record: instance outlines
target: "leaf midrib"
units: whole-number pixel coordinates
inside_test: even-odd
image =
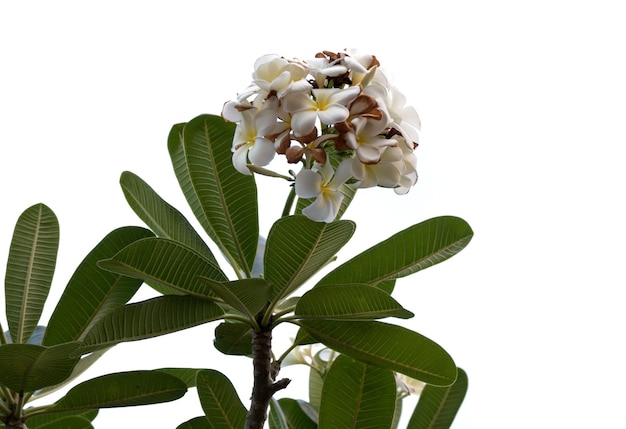
[[[413,267],[416,267],[428,261],[432,258],[441,253],[443,253],[452,248],[460,244],[471,239],[472,235],[471,235],[467,235],[443,248],[438,249],[436,252],[431,253],[427,256],[411,264],[404,265],[400,268],[392,271],[383,276],[379,276],[368,281],[367,280],[367,284],[376,284],[382,281],[387,280],[395,279],[398,274],[404,271]]]
[[[132,199],[149,221],[147,224],[150,223],[157,227],[158,231],[154,231],[157,235],[166,238],[172,238],[163,228],[156,218],[152,216],[145,206],[141,203],[139,198],[135,196],[135,193],[126,185],[122,183],[122,188],[126,191],[126,195]]]
[[[292,275],[286,283],[282,291],[274,300],[275,304],[279,302],[291,291],[292,285],[297,277],[298,277],[303,270],[306,265],[310,260],[312,255],[315,251],[328,225],[324,225],[320,231],[315,241],[313,246],[311,246],[305,257],[299,267]]]
[[[211,156],[209,157],[212,168],[214,179],[218,190],[217,194],[225,213],[224,220],[225,218],[234,245],[240,261],[243,266],[239,268],[244,270],[246,277],[251,277],[250,269],[243,250],[241,247],[240,241],[237,236],[230,212],[230,207],[227,205],[222,186],[219,174],[217,174],[217,165],[212,147],[210,143],[211,141],[206,120],[203,120],[203,128],[205,135],[205,141],[208,143],[207,148]],[[219,235],[215,234],[216,238],[220,243],[220,248],[226,250],[227,248]],[[204,204],[202,204],[203,210],[204,212]]]
[[[14,341],[18,343],[24,343],[25,320],[28,307],[29,297],[32,281],[34,263],[37,252],[38,243],[40,232],[40,226],[42,219],[42,207],[38,208],[37,220],[35,224],[34,238],[32,244],[26,276],[24,286],[24,292],[22,296],[22,301],[20,309],[20,315],[17,334],[17,337]]]
[[[429,375],[442,380],[449,380],[448,378],[439,374],[409,366],[396,361],[385,358],[380,355],[376,355],[350,345],[344,342],[341,342],[341,345],[347,349],[353,351],[358,352],[358,354],[364,355],[368,357],[374,357],[376,361],[382,361],[386,363],[390,363],[398,367],[405,369],[413,370],[409,372],[417,372]],[[311,328],[305,326],[305,331]],[[321,332],[317,330],[318,333]]]

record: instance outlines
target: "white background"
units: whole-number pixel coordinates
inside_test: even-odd
[[[122,171],[131,170],[152,185],[162,197],[192,217],[173,176],[165,141],[172,125],[205,113],[219,113],[223,103],[248,86],[255,58],[268,52],[307,59],[319,51],[358,48],[375,54],[422,117],[423,129],[418,154],[420,181],[408,195],[400,197],[386,190],[361,191],[346,217],[358,222],[356,236],[340,255],[340,262],[409,225],[444,213],[465,218],[476,232],[471,244],[454,259],[401,281],[397,287],[397,298],[417,315],[405,324],[441,344],[469,374],[470,389],[453,427],[457,429],[540,428],[624,428],[624,280],[624,156],[626,105],[625,18],[618,1],[460,1],[306,2],[284,1],[108,1],[104,2],[64,1],[1,2],[0,7],[0,256],[3,270],[14,225],[22,210],[42,201],[55,211],[61,223],[61,244],[50,304],[56,300],[80,260],[106,233],[122,225],[142,225],[126,204],[117,182]],[[247,406],[251,368],[247,359],[225,358],[212,348],[213,323],[165,337],[117,346],[88,373],[86,378],[109,372],[170,366],[212,367],[229,374]],[[181,400],[165,405],[102,411],[95,422],[97,428],[130,427],[170,428],[201,413],[194,389]],[[261,220],[265,231],[279,214],[287,191],[281,181],[262,182]],[[287,369],[282,373],[295,379],[284,394],[306,399],[304,373]]]

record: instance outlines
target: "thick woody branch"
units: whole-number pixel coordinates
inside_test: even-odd
[[[271,361],[271,331],[253,332],[252,346],[252,350],[254,381],[250,408],[247,415],[245,429],[263,429],[267,416],[267,411],[271,399],[274,393],[288,386],[290,379],[283,379],[275,381],[280,369],[279,365],[273,365]]]

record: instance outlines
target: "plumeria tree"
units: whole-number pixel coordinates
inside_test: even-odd
[[[229,378],[215,368],[170,368],[154,372],[177,378],[185,389],[195,387],[204,413],[179,424],[179,428],[344,428],[397,428],[405,396],[419,393],[419,402],[409,419],[408,428],[449,428],[467,389],[467,376],[439,344],[412,330],[382,319],[410,319],[414,314],[393,297],[397,280],[450,258],[463,249],[474,235],[468,223],[455,216],[443,216],[425,220],[396,233],[338,266],[335,262],[338,253],[354,234],[356,223],[342,218],[359,189],[382,186],[404,195],[417,183],[416,155],[420,119],[374,56],[351,50],[337,52],[322,51],[307,61],[267,55],[255,61],[251,84],[224,106],[221,116],[202,115],[172,127],[167,146],[177,180],[196,219],[214,245],[209,245],[183,214],[164,200],[144,180],[129,171],[121,174],[120,184],[129,205],[149,228],[146,236],[133,238],[118,250],[99,259],[96,267],[110,275],[149,285],[159,293],[154,299],[111,306],[90,323],[85,334],[66,339],[75,341],[79,356],[90,356],[124,341],[141,340],[217,320],[213,346],[223,354],[250,356],[253,385],[249,406],[244,405]],[[291,188],[281,217],[274,222],[265,238],[260,235],[256,175],[275,177],[277,185]],[[279,377],[282,366],[302,364],[309,368],[309,398],[289,398],[289,379]],[[288,324],[295,328],[289,346],[277,351],[271,343],[277,327]],[[272,161],[278,156],[284,158],[289,171],[277,172]]]

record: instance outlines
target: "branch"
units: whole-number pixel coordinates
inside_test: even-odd
[[[275,381],[280,369],[280,362],[271,363],[271,342],[272,336],[270,331],[255,332],[252,339],[252,350],[254,381],[250,408],[247,415],[245,429],[263,429],[265,421],[267,420],[267,410],[273,394],[282,389],[286,388],[290,381],[289,379],[283,379]]]

